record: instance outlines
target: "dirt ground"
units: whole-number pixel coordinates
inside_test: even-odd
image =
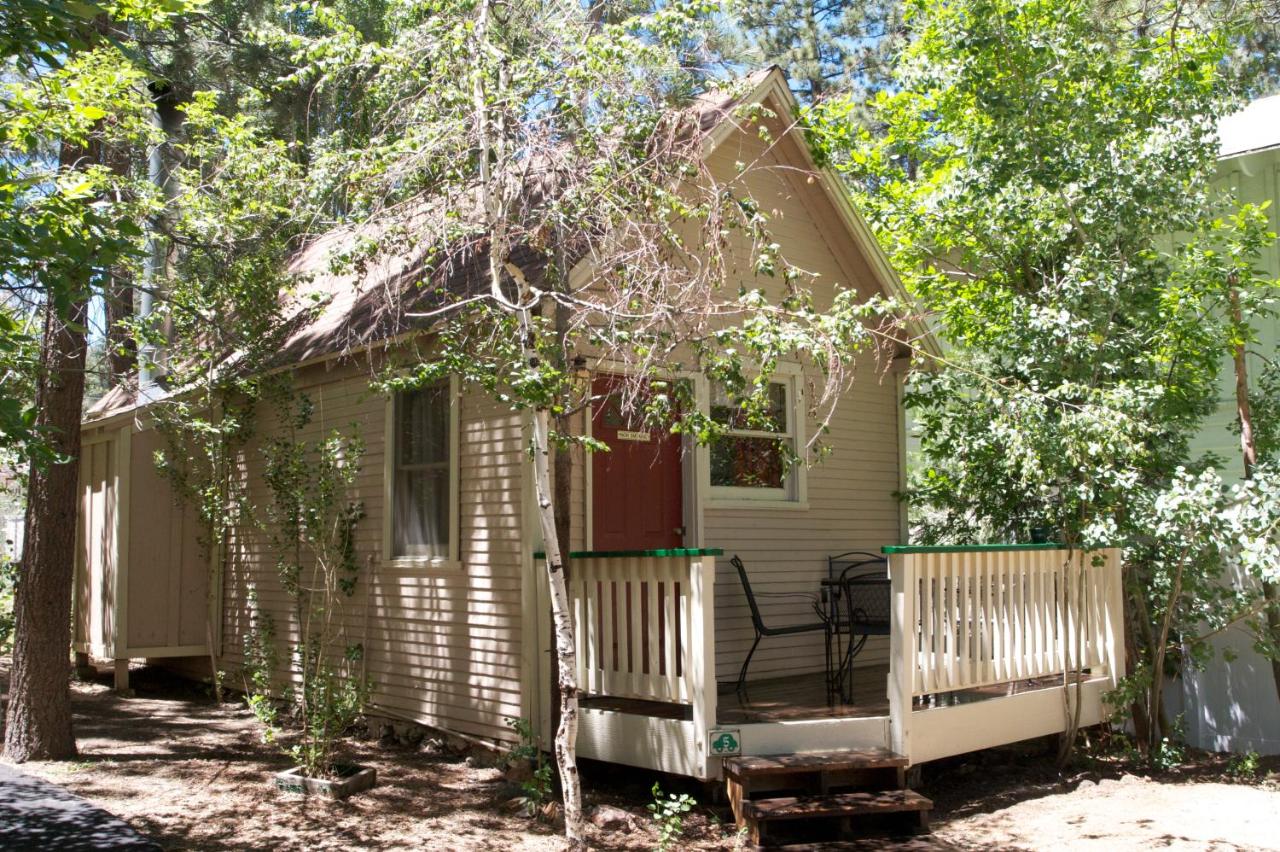
[[[935,800],[934,842],[951,849],[977,849],[1118,852],[1158,849],[1233,851],[1280,849],[1280,758],[1264,758],[1257,772],[1247,776],[1232,770],[1230,756],[1190,751],[1187,763],[1161,773],[1148,775],[1123,757],[1079,755],[1068,770],[1059,774],[1044,749],[1024,746],[998,749],[925,766],[923,793]],[[1095,745],[1092,753],[1106,752]]]
[[[58,783],[120,817],[168,849],[379,850],[549,850],[561,848],[557,827],[526,818],[511,807],[503,774],[482,756],[465,757],[427,742],[423,747],[385,746],[374,740],[352,739],[349,757],[378,769],[378,787],[344,802],[333,803],[277,793],[270,785],[271,776],[289,762],[259,738],[257,724],[241,703],[214,706],[203,688],[149,668],[133,674],[134,698],[115,696],[106,677],[72,686],[81,759],[71,763],[27,763],[21,770]],[[1238,782],[1227,773],[1226,758],[1203,755],[1194,763],[1156,777],[1139,777],[1120,759],[1084,759],[1064,776],[1056,772],[1041,745],[992,751],[926,766],[921,791],[935,800],[933,835],[903,842],[869,841],[867,849],[1145,850],[1150,848],[1232,850],[1280,849],[1280,762],[1266,761],[1258,777]],[[655,779],[672,792],[690,792],[701,802],[711,802],[710,790],[674,779],[587,763],[583,767],[588,809],[602,805],[627,812],[606,829],[593,828],[593,845],[602,849],[635,850],[655,848],[657,834],[645,809]],[[700,806],[689,818],[681,849],[728,850],[741,843],[720,809]]]

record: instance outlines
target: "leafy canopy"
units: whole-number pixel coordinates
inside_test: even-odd
[[[1204,295],[1219,289],[1220,264],[1204,263],[1205,246],[1262,244],[1266,219],[1248,211],[1225,218],[1208,182],[1216,157],[1216,118],[1233,103],[1220,69],[1228,44],[1222,35],[1182,31],[1136,33],[1106,25],[1083,0],[919,0],[909,10],[914,41],[902,59],[899,91],[875,98],[871,110],[886,132],[877,136],[847,120],[852,104],[831,102],[814,112],[813,137],[849,179],[895,264],[951,345],[951,368],[920,375],[908,397],[920,424],[926,466],[916,497],[936,512],[926,530],[936,538],[1023,538],[1036,526],[1112,541],[1121,531],[1123,507],[1135,487],[1167,475],[1186,454],[1186,438],[1214,402],[1223,331],[1205,319]],[[1171,234],[1190,235],[1189,243],[1173,243]]]

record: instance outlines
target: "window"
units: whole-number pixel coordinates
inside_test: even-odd
[[[389,541],[391,557],[447,560],[453,552],[453,486],[456,426],[451,405],[451,382],[442,383],[395,395],[392,405],[390,484],[391,518]]]
[[[727,433],[713,441],[710,447],[710,484],[716,497],[791,501],[798,499],[794,485],[794,473],[787,461],[797,452],[793,393],[790,381],[776,381],[769,384],[765,410],[751,423],[745,412],[720,386],[713,387],[710,412],[713,421],[727,426]]]

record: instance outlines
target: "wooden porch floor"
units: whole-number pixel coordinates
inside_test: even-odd
[[[739,724],[804,719],[831,718],[862,718],[888,715],[887,682],[888,664],[855,668],[853,676],[852,701],[847,704],[837,703],[833,706],[828,704],[825,675],[821,672],[748,682],[741,694],[734,692],[730,683],[730,692],[719,694],[717,718],[719,724]]]

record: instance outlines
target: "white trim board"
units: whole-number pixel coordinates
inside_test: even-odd
[[[915,710],[909,714],[909,734],[905,749],[897,748],[916,764],[1065,731],[1064,687],[1056,686],[1007,696],[994,697],[959,705]],[[1073,709],[1077,700],[1082,701],[1079,727],[1095,725],[1105,720],[1102,694],[1112,688],[1111,678],[1096,678],[1070,687]]]
[[[693,721],[667,719],[594,708],[580,708],[577,747],[577,756],[626,765],[657,770],[702,779],[707,779],[707,759],[697,749]]]
[[[740,729],[743,754],[758,755],[835,751],[871,747],[888,747],[890,719],[886,716],[830,718],[794,720],[736,725],[723,724],[716,727]]]

